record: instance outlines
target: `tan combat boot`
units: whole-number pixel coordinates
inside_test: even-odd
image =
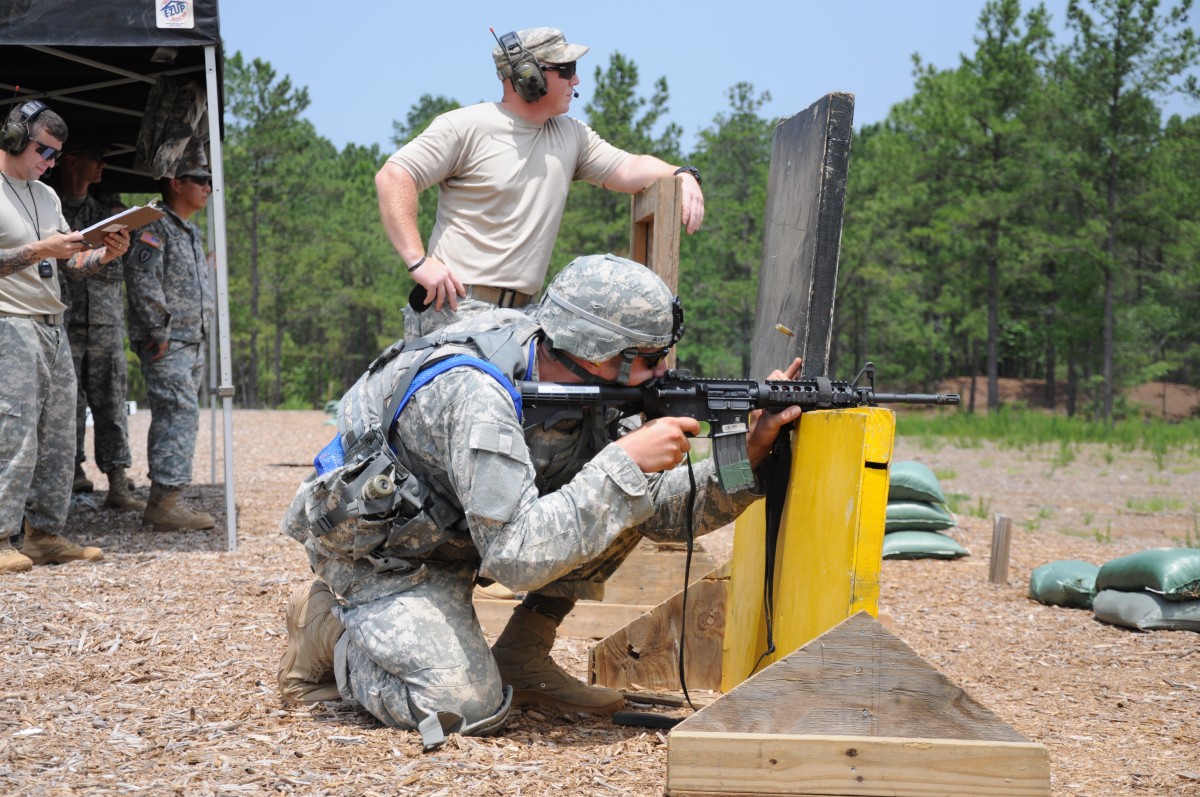
[[[104,503],[108,507],[121,510],[135,510],[142,511],[146,509],[147,504],[137,498],[132,494],[125,467],[115,467],[106,473],[108,479],[109,491]]]
[[[23,572],[31,569],[33,565],[32,560],[14,548],[9,537],[1,537],[0,542],[0,574],[7,573]]]
[[[286,623],[288,634],[288,646],[280,662],[276,677],[284,703],[313,702],[341,699],[333,672],[334,662],[334,647],[345,628],[330,610],[337,602],[328,586],[319,579],[294,590],[289,597],[286,608]]]
[[[593,714],[611,714],[623,708],[626,702],[620,691],[598,686],[588,686],[566,673],[549,657],[556,635],[558,621],[519,605],[492,649],[503,683],[514,688],[514,706],[535,705],[556,709],[563,712],[577,712]]]
[[[80,462],[76,462],[73,480],[72,491],[78,493],[90,493],[94,491],[94,485],[88,478]]]
[[[73,543],[58,534],[46,533],[34,529],[26,518],[24,522],[25,538],[21,552],[35,565],[50,564],[61,564],[72,561],[81,560],[95,562],[103,560],[104,556],[100,548],[92,546],[81,546]]]
[[[215,526],[215,519],[207,512],[194,512],[187,508],[180,500],[181,489],[168,487],[157,483],[152,483],[149,498],[142,517],[142,530],[147,531],[197,530],[210,529]]]

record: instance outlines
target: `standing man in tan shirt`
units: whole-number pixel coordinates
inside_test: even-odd
[[[689,166],[675,167],[651,155],[633,155],[610,145],[580,120],[567,116],[579,80],[576,64],[589,47],[569,43],[557,28],[534,28],[505,35],[492,53],[498,76],[503,82],[502,100],[453,110],[434,119],[429,128],[395,153],[376,176],[382,220],[390,239],[417,284],[405,312],[405,339],[413,339],[461,318],[499,306],[521,308],[530,303],[542,287],[572,180],[583,180],[613,191],[635,194],[660,177],[684,173],[682,222],[690,234],[701,226],[705,208],[697,169]],[[421,239],[417,223],[417,195],[434,184],[438,186],[438,215],[427,247]]]
[[[61,117],[39,101],[27,101],[13,108],[0,131],[0,372],[5,376],[0,382],[0,573],[27,570],[34,565],[79,560],[98,561],[104,557],[100,548],[79,546],[60,536],[69,510],[75,452],[76,379],[62,313],[66,308],[59,293],[58,268],[64,267],[71,278],[86,278],[129,249],[128,232],[108,233],[101,248],[90,250],[79,232],[70,231],[55,192],[39,180],[59,156],[69,130]]]

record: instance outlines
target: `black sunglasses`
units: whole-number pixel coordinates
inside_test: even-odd
[[[630,348],[622,351],[622,355],[630,359],[637,357],[641,357],[649,368],[653,368],[670,353],[671,347],[668,346],[657,350],[646,350],[635,348]]]
[[[544,71],[557,71],[562,79],[566,80],[570,80],[576,75],[577,63],[574,61],[563,64],[540,64],[540,68]]]
[[[35,151],[40,158],[47,161],[56,159],[61,153],[63,149],[47,145],[35,139],[30,139],[36,145]]]
[[[190,175],[187,175],[179,179],[186,180],[202,186],[206,185],[211,187],[212,183],[212,177],[202,177]]]

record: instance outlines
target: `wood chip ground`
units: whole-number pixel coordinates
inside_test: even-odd
[[[75,498],[68,534],[106,549],[104,563],[50,566],[0,579],[0,795],[64,795],[659,795],[665,782],[666,736],[660,731],[614,726],[609,719],[518,711],[501,738],[452,738],[443,749],[423,755],[416,735],[383,728],[368,715],[333,704],[285,709],[275,693],[275,668],[285,644],[283,609],[288,591],[310,577],[299,545],[277,532],[278,519],[314,454],[333,434],[322,412],[235,412],[236,481],[240,538],[237,552],[226,552],[223,488],[209,484],[209,414],[204,415],[191,500],[218,516],[221,529],[205,533],[142,534],[136,513],[115,513],[101,508],[102,492]],[[1075,558],[1098,563],[1148,547],[1199,544],[1200,460],[1184,452],[1161,458],[1086,446],[1070,457],[1058,448],[1018,451],[989,446],[961,448],[901,438],[895,459],[917,459],[942,473],[945,490],[960,495],[960,526],[951,533],[974,552],[962,561],[885,561],[880,620],[919,654],[1021,733],[1050,747],[1053,797],[1200,795],[1200,635],[1189,632],[1136,633],[1100,624],[1086,611],[1043,607],[1025,597],[1030,570],[1050,560]],[[1009,586],[987,584],[991,513],[1011,515],[1014,528]],[[555,654],[564,666],[582,677],[590,639],[560,639]],[[131,417],[138,493],[146,494],[144,443],[148,414]],[[724,530],[707,541],[714,557],[728,556],[729,532]],[[87,467],[101,491],[105,481],[89,461]]]

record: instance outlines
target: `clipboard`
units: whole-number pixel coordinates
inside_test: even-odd
[[[165,214],[157,205],[157,199],[144,206],[137,206],[129,208],[80,231],[83,235],[83,239],[92,249],[103,245],[103,238],[109,233],[124,229],[135,230],[158,219],[162,218]]]

